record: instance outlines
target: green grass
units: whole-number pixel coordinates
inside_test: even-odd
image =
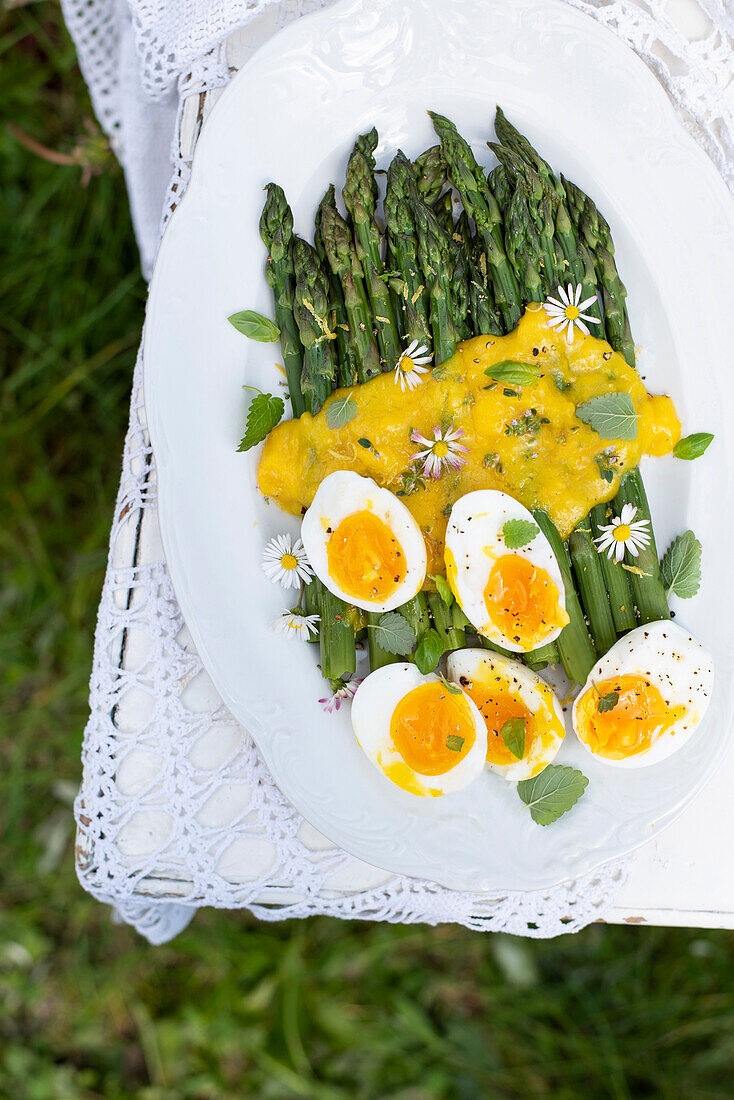
[[[227,1098],[349,1100],[467,1100],[475,1098],[728,1098],[734,1090],[734,941],[729,933],[592,926],[577,936],[550,942],[519,941],[452,928],[431,929],[313,920],[268,926],[240,913],[201,912],[186,933],[165,948],[151,949],[128,928],[111,926],[108,912],[81,891],[74,876],[70,797],[79,779],[79,746],[86,713],[93,626],[126,421],[128,394],[144,299],[121,174],[112,162],[83,189],[78,168],[54,166],[31,154],[1,124],[0,285],[0,560],[3,578],[0,594],[0,877],[0,1096],[27,1100]],[[4,117],[56,151],[74,149],[90,109],[56,5],[36,2],[0,14]]]

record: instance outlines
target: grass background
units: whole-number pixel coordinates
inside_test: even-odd
[[[91,109],[57,5],[41,2],[0,8],[0,63],[3,77],[0,176],[0,409],[0,669],[0,1096],[22,1100],[226,1098],[349,1100],[459,1098],[731,1098],[734,1093],[734,940],[729,932],[593,926],[574,937],[534,943],[459,930],[394,927],[319,919],[271,925],[256,923],[247,914],[204,911],[173,944],[151,949],[128,928],[112,926],[108,911],[81,892],[74,874],[71,802],[78,780],[95,612],[102,576],[144,297],[120,169],[84,128]],[[83,188],[80,168],[49,163],[23,146],[9,122],[52,149],[73,157],[81,136],[99,173]]]

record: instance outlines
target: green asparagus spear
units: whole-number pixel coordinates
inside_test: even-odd
[[[294,314],[304,349],[301,388],[307,409],[312,415],[316,414],[334,386],[337,366],[335,342],[336,336],[329,327],[329,287],[326,273],[320,263],[315,249],[301,238],[293,238],[293,259],[296,282],[294,298]]]
[[[550,543],[559,565],[565,589],[566,610],[570,620],[562,630],[556,642],[563,667],[569,679],[577,684],[583,684],[596,660],[596,652],[588,631],[579,599],[574,586],[568,552],[555,526],[544,511],[534,510],[533,515],[539,527]]]
[[[554,641],[541,647],[523,654],[521,659],[530,669],[537,672],[550,665],[558,663],[559,659],[558,649]]]
[[[502,233],[502,219],[499,206],[468,144],[450,120],[433,112],[429,113],[439,138],[448,169],[449,179],[460,194],[466,212],[475,222],[484,243],[488,263],[492,269],[496,303],[502,313],[507,329],[515,328],[521,313],[519,306],[520,293],[517,279],[507,259]]]
[[[416,182],[419,193],[426,204],[430,206],[436,202],[447,183],[447,167],[441,147],[437,145],[428,149],[418,157],[414,164]]]
[[[632,565],[627,568],[631,588],[641,624],[670,618],[665,589],[660,577],[658,553],[656,547],[648,502],[639,469],[632,469],[622,477],[617,495],[613,502],[614,511],[620,518],[625,504],[632,505],[636,510],[634,522],[648,520],[649,544],[640,550]]]
[[[319,630],[321,665],[322,675],[329,680],[335,680],[353,674],[356,668],[355,632],[351,610],[344,602],[334,595],[323,585],[319,585],[318,594],[318,603],[320,619]]]
[[[336,340],[338,367],[337,377],[339,386],[348,387],[357,383],[357,370],[354,352],[351,342],[348,320],[341,284],[331,269],[326,254],[321,226],[323,210],[327,205],[335,207],[335,186],[331,184],[325,193],[319,205],[316,215],[314,233],[314,246],[324,269],[328,273],[329,290],[330,327],[336,335]]]
[[[487,182],[490,189],[494,194],[500,208],[503,212],[508,206],[514,189],[509,175],[503,164],[500,163],[491,170],[487,177]]]
[[[398,319],[400,327],[407,343],[417,340],[421,345],[431,345],[431,333],[428,317],[428,293],[424,284],[418,254],[418,244],[411,208],[410,192],[413,181],[413,167],[402,152],[398,151],[388,169],[384,208],[391,268],[396,272],[390,281],[399,301]]]
[[[636,621],[633,599],[628,579],[628,575],[621,564],[608,557],[607,552],[599,555],[606,588],[609,598],[610,607],[616,631],[621,634],[635,627]],[[607,504],[599,504],[592,509],[589,515],[592,536],[595,540],[601,537],[601,527],[609,523],[614,513]]]
[[[496,143],[488,142],[489,146],[495,153],[509,176],[513,180],[515,188],[523,191],[528,212],[532,220],[537,243],[537,254],[536,267],[541,278],[543,290],[547,292],[554,283],[556,276],[556,259],[554,243],[555,223],[555,209],[558,199],[534,168],[513,151]]]
[[[439,224],[447,235],[452,236],[454,232],[454,215],[452,195],[450,190],[444,193],[433,205],[433,209]]]
[[[344,202],[352,221],[358,256],[362,267],[368,296],[372,311],[373,322],[385,370],[393,370],[401,354],[400,340],[395,313],[380,254],[381,238],[375,219],[375,207],[378,192],[374,177],[375,160],[373,155],[378,139],[375,128],[360,137],[356,142],[348,163],[343,191]]]
[[[481,242],[477,237],[472,244],[470,255],[469,274],[470,318],[473,335],[502,335],[504,330],[501,322],[494,308],[488,278],[486,256],[482,248]]]
[[[295,281],[290,247],[293,229],[293,218],[282,188],[272,182],[266,187],[267,195],[260,221],[260,234],[268,250],[268,258],[266,262],[266,278],[274,296],[275,319],[279,329],[283,362],[294,416],[299,417],[305,408],[305,403],[301,392],[302,348],[293,311],[293,299],[295,288]]]
[[[444,641],[444,652],[448,652],[465,646],[466,640],[465,628],[461,626],[454,626],[451,609],[446,604],[438,592],[428,592],[427,598],[436,631]]]
[[[568,540],[568,548],[582,602],[597,655],[601,656],[616,642],[617,635],[605,583],[605,579],[600,556],[592,540],[590,523],[587,519],[578,524]]]
[[[349,227],[334,206],[325,203],[322,209],[321,228],[323,244],[331,270],[341,283],[357,368],[358,380],[363,383],[381,371],[380,357],[373,335],[373,319],[364,286],[363,272],[352,241]]]
[[[549,165],[537,152],[527,138],[523,135],[508,121],[499,105],[496,110],[495,123],[495,130],[500,142],[508,149],[514,152],[527,162],[559,197],[563,199],[563,190],[561,185],[554,175]]]
[[[456,312],[453,297],[454,259],[451,241],[441,228],[434,213],[422,200],[418,194],[417,187],[412,186],[411,209],[415,223],[419,257],[424,281],[429,293],[429,317],[433,336],[434,358],[436,366],[452,356],[460,337],[455,318]]]

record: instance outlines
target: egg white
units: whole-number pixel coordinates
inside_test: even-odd
[[[371,478],[363,477],[351,471],[335,471],[322,481],[302,522],[301,538],[310,563],[316,575],[330,591],[348,603],[366,610],[385,612],[396,608],[414,597],[421,588],[425,579],[427,559],[425,540],[418,524],[406,506],[389,490],[379,487]],[[370,511],[387,525],[402,547],[407,572],[403,580],[389,597],[382,601],[361,600],[344,591],[329,573],[327,550],[329,531],[334,531],[346,517],[363,510]]]
[[[504,648],[514,652],[526,652],[525,647],[504,634],[489,618],[484,595],[490,573],[498,559],[507,554],[517,554],[547,572],[557,589],[560,607],[565,611],[565,587],[558,563],[548,540],[540,529],[528,545],[509,551],[503,540],[502,529],[507,521],[517,519],[535,523],[531,512],[512,497],[498,490],[478,490],[460,497],[452,507],[445,539],[445,557],[448,581],[461,608],[479,633]],[[562,627],[555,626],[532,647],[537,648],[552,641],[560,634]]]
[[[514,782],[534,777],[553,761],[563,742],[565,735],[564,716],[559,702],[550,686],[536,673],[517,661],[483,649],[468,648],[452,652],[447,659],[447,678],[470,693],[470,684],[477,683],[501,690],[497,682],[497,676],[512,685],[512,691],[545,729],[542,736],[535,738],[526,745],[526,752],[522,759],[503,765],[487,760],[485,766],[508,781]]]
[[[713,688],[714,672],[712,658],[696,639],[673,621],[663,620],[637,627],[619,640],[595,665],[574,704],[572,715],[574,730],[585,749],[599,761],[612,767],[625,768],[639,768],[661,762],[686,744],[704,716],[709,704]],[[636,674],[642,676],[658,689],[668,706],[686,706],[686,712],[655,740],[647,751],[620,760],[610,759],[593,752],[585,742],[578,717],[580,699],[598,683],[623,674]]]
[[[393,712],[403,697],[418,686],[440,680],[437,675],[422,675],[414,664],[405,662],[384,666],[367,676],[357,690],[352,703],[351,714],[352,724],[357,742],[374,766],[383,773],[392,765],[405,762],[391,739],[390,728]],[[416,789],[408,793],[426,796],[438,796],[462,789],[472,782],[482,771],[485,763],[487,742],[486,726],[478,710],[469,697],[462,693],[468,704],[474,722],[476,738],[473,746],[451,770],[438,775],[424,775],[410,769],[411,779]]]

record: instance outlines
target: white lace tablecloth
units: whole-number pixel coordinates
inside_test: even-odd
[[[251,739],[222,705],[190,641],[167,572],[157,527],[155,466],[147,433],[140,356],[134,374],[130,421],[96,634],[90,697],[91,711],[84,738],[82,785],[76,802],[78,875],[83,886],[154,943],[166,942],[184,928],[198,906],[246,907],[265,920],[324,913],[342,917],[430,923],[453,921],[478,929],[545,937],[576,930],[605,915],[625,879],[629,860],[616,861],[585,878],[539,893],[493,895],[457,893],[431,883],[392,875],[353,859],[311,828],[279,792]],[[333,2],[321,0],[61,0],[96,111],[124,167],[144,273],[150,276],[161,230],[185,189],[196,139],[218,92],[261,42],[285,23]],[[684,121],[734,191],[734,5],[728,0],[565,0],[610,27],[642,57],[664,85]]]

